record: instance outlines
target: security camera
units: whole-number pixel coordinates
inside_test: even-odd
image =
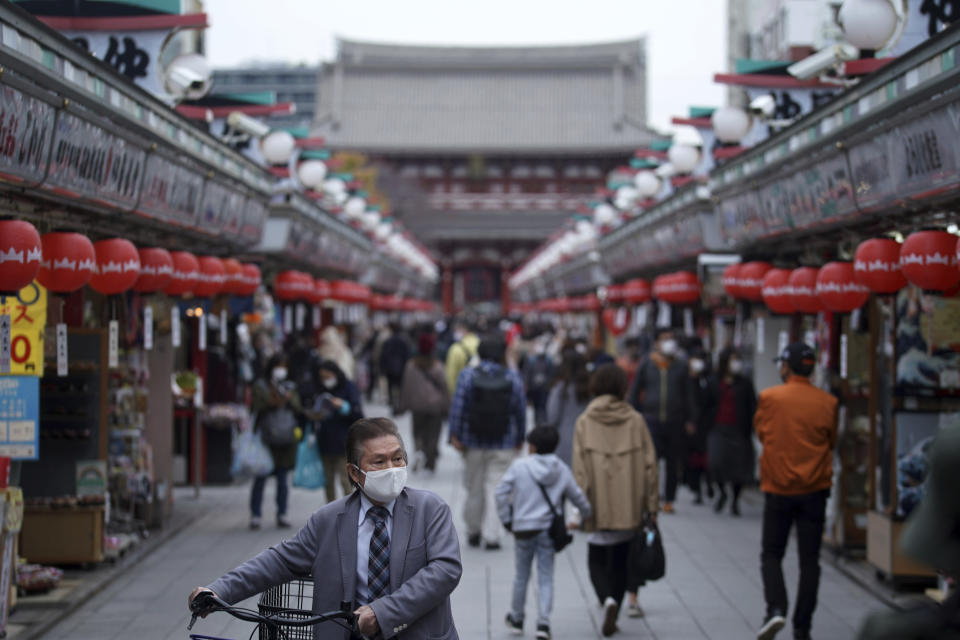
[[[769,94],[764,94],[751,101],[749,105],[749,112],[753,115],[763,119],[771,118],[775,114],[777,105],[774,96]]]
[[[845,43],[839,43],[826,48],[802,60],[791,65],[787,69],[788,73],[798,79],[804,80],[816,77],[842,62],[858,59],[860,51],[852,45]]]
[[[234,111],[229,114],[227,118],[227,124],[230,128],[246,134],[254,138],[262,138],[270,132],[270,127],[264,123],[238,111]]]
[[[178,56],[167,66],[163,73],[165,88],[173,96],[178,99],[199,99],[208,93],[212,85],[212,75],[206,60],[199,54],[192,53]]]
[[[202,89],[206,81],[203,76],[190,69],[181,67],[173,67],[168,72],[167,79],[168,83],[185,93]]]

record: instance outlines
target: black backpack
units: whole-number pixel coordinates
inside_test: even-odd
[[[510,407],[513,396],[513,384],[505,369],[498,369],[487,371],[478,367],[474,372],[468,410],[468,431],[482,443],[500,443],[508,433],[510,428]]]

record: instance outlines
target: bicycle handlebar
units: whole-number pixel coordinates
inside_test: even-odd
[[[205,591],[198,594],[190,604],[192,616],[187,629],[191,630],[197,619],[212,612],[223,611],[240,620],[275,627],[281,626],[308,627],[325,622],[337,620],[343,620],[349,624],[352,631],[356,631],[357,622],[355,614],[349,610],[332,611],[307,618],[289,618],[278,616],[265,616],[250,610],[235,607],[228,604],[218,597],[209,592]]]

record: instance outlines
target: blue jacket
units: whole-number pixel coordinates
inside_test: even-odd
[[[449,417],[449,433],[451,438],[456,437],[468,448],[493,449],[504,449],[519,448],[523,444],[526,431],[526,402],[523,382],[518,372],[491,361],[483,361],[476,367],[467,367],[459,375]],[[477,369],[489,372],[505,371],[512,384],[513,388],[510,404],[510,425],[502,441],[493,443],[480,441],[470,431],[468,423],[469,407],[473,390],[473,379]]]

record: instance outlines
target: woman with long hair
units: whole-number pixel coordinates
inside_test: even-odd
[[[326,475],[326,496],[328,503],[336,499],[336,487],[334,479],[338,476],[345,497],[353,491],[346,469],[346,457],[345,450],[347,431],[352,424],[363,417],[360,393],[355,383],[348,378],[338,364],[331,360],[324,360],[319,364],[317,374],[321,389],[314,406],[314,411],[319,415],[316,423],[317,431],[316,435],[318,448]]]
[[[743,486],[753,481],[753,447],[752,443],[753,419],[756,408],[756,394],[752,383],[743,373],[743,361],[735,349],[729,347],[720,352],[716,375],[712,383],[715,402],[711,425],[707,438],[708,464],[710,474],[717,484],[719,496],[715,505],[715,511],[721,513],[728,502],[727,485],[731,488],[731,514],[739,517],[739,498]]]
[[[586,358],[574,349],[563,350],[561,363],[547,399],[545,419],[545,424],[557,429],[559,436],[559,443],[554,453],[567,464],[571,465],[573,446],[573,438],[576,421],[586,408],[590,400],[589,383],[590,377],[588,372]]]
[[[399,414],[411,410],[413,435],[416,454],[413,466],[414,472],[422,468],[431,473],[435,470],[439,440],[443,420],[449,412],[451,398],[445,376],[445,365],[435,356],[436,336],[431,332],[424,332],[418,337],[417,354],[406,362],[401,382],[399,398]]]

